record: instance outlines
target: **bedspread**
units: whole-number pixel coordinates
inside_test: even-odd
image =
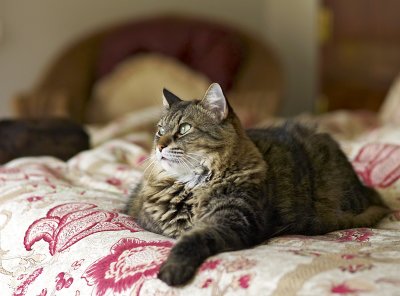
[[[338,231],[321,236],[282,236],[251,249],[219,254],[210,258],[202,265],[193,281],[187,286],[180,288],[172,288],[155,278],[160,265],[166,258],[175,241],[143,230],[129,217],[121,213],[127,203],[129,191],[140,182],[146,159],[149,135],[136,132],[122,138],[110,140],[65,162],[49,157],[21,158],[10,162],[0,168],[0,295],[97,295],[338,295],[357,295],[362,294],[387,295],[400,295],[400,129],[386,125],[377,128],[354,140],[343,140],[341,144],[363,182],[376,188],[394,211],[375,228],[363,228]]]

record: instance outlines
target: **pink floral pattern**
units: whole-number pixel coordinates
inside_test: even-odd
[[[331,289],[331,292],[334,294],[354,294],[352,293],[363,291],[361,290],[352,288],[347,285],[343,283],[341,284],[334,285]]]
[[[370,143],[363,147],[353,161],[353,166],[365,184],[369,186],[384,188],[388,187],[400,178],[400,145],[374,143]]]
[[[74,280],[72,276],[69,273],[61,272],[56,276],[56,281],[55,279],[56,285],[56,290],[58,291],[64,288],[69,288],[72,284]]]
[[[333,284],[330,290],[330,292],[334,295],[358,295],[361,293],[370,293],[374,291],[374,287],[367,281],[355,279],[350,279],[343,282],[335,284]],[[379,293],[375,295],[382,295]]]
[[[122,182],[120,179],[113,177],[108,179],[105,181],[111,185],[116,186],[116,187],[121,186]]]
[[[221,260],[219,259],[209,259],[200,266],[199,271],[201,272],[207,270],[213,270],[217,268],[217,267],[221,262]]]
[[[207,288],[212,284],[213,280],[212,278],[207,278],[201,286],[201,288]]]
[[[370,264],[351,264],[349,265],[340,267],[340,269],[344,272],[355,273],[366,270],[370,270],[374,266]]]
[[[373,232],[369,229],[365,228],[361,228],[359,229],[354,229],[346,230],[338,232],[339,237],[337,241],[340,242],[354,242],[352,241],[359,242],[368,242],[373,235]]]
[[[43,289],[42,289],[41,293],[36,296],[47,296],[47,289],[45,288]]]
[[[27,201],[32,203],[35,202],[43,200],[43,197],[41,196],[30,196],[32,197],[28,197],[27,200]]]
[[[25,234],[24,243],[25,248],[29,251],[35,243],[42,239],[49,244],[49,250],[51,255],[63,251],[84,238],[95,233],[105,231],[128,230],[135,232],[140,230],[136,223],[130,218],[124,216],[120,216],[118,213],[101,210],[95,205],[86,203],[70,203],[57,206],[49,210],[45,218],[38,219],[30,225]]]
[[[238,279],[240,287],[244,289],[247,289],[248,288],[250,284],[249,283],[251,279],[251,276],[247,274],[242,276]]]
[[[99,296],[105,295],[110,291],[117,293],[121,293],[132,287],[136,291],[136,295],[139,295],[140,290],[145,280],[156,276],[161,264],[166,258],[173,244],[169,241],[145,241],[133,238],[124,238],[117,242],[110,250],[110,254],[90,265],[82,276],[90,286],[95,286],[94,295]]]
[[[29,285],[31,285],[42,272],[43,270],[43,268],[39,268],[35,270],[17,287],[18,288],[14,291],[13,296],[21,296],[26,295]]]

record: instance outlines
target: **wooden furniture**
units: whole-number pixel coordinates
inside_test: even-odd
[[[348,109],[366,109],[374,111],[378,110],[391,84],[400,71],[400,1],[394,0],[377,1],[373,0],[323,0],[321,13],[322,21],[322,37],[320,50],[321,96],[325,102],[325,110]]]

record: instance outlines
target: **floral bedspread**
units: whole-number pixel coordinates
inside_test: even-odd
[[[210,258],[201,266],[195,279],[187,286],[180,288],[170,288],[156,278],[157,271],[176,241],[143,230],[129,217],[121,213],[127,202],[129,190],[136,186],[142,177],[149,139],[149,134],[133,133],[121,139],[109,140],[91,150],[83,152],[67,162],[48,157],[16,159],[0,168],[0,295],[97,295],[307,295],[400,295],[400,128],[385,125],[374,129],[355,139],[341,141],[342,145],[363,182],[378,189],[394,211],[375,228],[350,229],[313,237],[299,236],[286,236],[275,238],[264,244],[248,250],[223,253]]]

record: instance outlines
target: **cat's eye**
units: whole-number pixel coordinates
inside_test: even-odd
[[[165,130],[166,129],[160,126],[158,132],[159,135],[161,136],[165,135],[166,130],[165,132]]]
[[[179,129],[179,133],[182,135],[186,134],[191,128],[191,125],[187,123],[184,123],[180,125]]]

